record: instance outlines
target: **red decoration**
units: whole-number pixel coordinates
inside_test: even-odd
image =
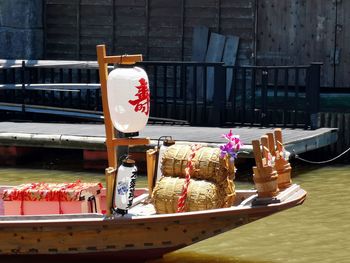
[[[138,88],[138,92],[134,95],[139,98],[135,100],[129,100],[129,103],[135,107],[134,111],[137,112],[141,111],[147,115],[149,114],[150,102],[150,95],[147,81],[143,78],[142,78],[139,80],[140,84],[140,86],[136,86],[137,90]]]
[[[178,200],[178,203],[177,212],[184,212],[185,207],[185,203],[187,196],[188,188],[190,183],[191,175],[190,175],[192,172],[194,168],[193,165],[193,158],[194,158],[196,153],[201,147],[201,145],[195,144],[191,146],[191,152],[187,161],[187,164],[185,170],[186,176],[185,180],[185,184],[183,186],[181,195]]]
[[[73,183],[34,183],[24,184],[5,190],[3,194],[3,200],[8,201],[78,201],[83,194],[83,192],[87,190],[95,192],[99,191],[103,188],[101,183],[83,183],[79,180]]]

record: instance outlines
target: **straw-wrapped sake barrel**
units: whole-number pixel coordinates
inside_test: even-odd
[[[203,147],[196,151],[195,157],[192,160],[194,168],[190,175],[192,177],[190,178],[201,179],[220,184],[227,180],[227,178],[234,179],[234,166],[224,159],[220,158],[220,148]],[[184,177],[186,176],[185,169],[187,165],[187,161],[191,152],[191,147],[188,145],[171,145],[164,154],[161,164],[161,169],[164,176],[173,176]]]
[[[227,180],[219,186],[214,183],[208,181],[202,180],[190,179],[187,195],[185,202],[185,212],[227,207],[231,206],[235,199],[235,190],[232,180]],[[155,187],[152,194],[152,198],[155,209],[158,214],[173,213],[177,211],[179,197],[181,196],[183,186],[185,183],[185,179],[176,177],[162,177]]]

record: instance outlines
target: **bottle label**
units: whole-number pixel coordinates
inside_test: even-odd
[[[128,186],[127,182],[125,182],[119,181],[117,187],[117,191],[118,195],[122,195],[126,194],[128,190]]]
[[[136,184],[137,171],[136,166],[134,170],[132,173],[130,183],[130,188],[128,200],[128,206],[127,206],[128,208],[132,205],[134,197],[135,184]]]

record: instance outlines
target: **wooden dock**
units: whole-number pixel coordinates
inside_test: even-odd
[[[17,122],[0,122],[0,145],[5,146],[30,147],[61,148],[91,150],[101,151],[105,150],[105,132],[103,124],[77,124],[45,123]],[[157,144],[157,141],[160,136],[172,136],[179,143],[202,143],[211,146],[217,146],[225,142],[221,135],[228,132],[231,128],[203,127],[175,126],[149,125],[139,133],[141,137],[149,137],[151,140],[151,146],[134,148],[130,151],[142,151]],[[330,145],[337,141],[337,129],[333,128],[322,128],[315,130],[291,129],[282,129],[285,147],[289,151],[296,154],[303,153]],[[273,130],[275,128],[239,127],[232,128],[233,133],[239,135],[244,144],[240,158],[252,158],[252,150],[251,141]]]

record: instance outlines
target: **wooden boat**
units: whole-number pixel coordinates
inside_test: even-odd
[[[126,216],[106,217],[99,213],[88,214],[25,216],[0,216],[0,255],[64,256],[70,256],[79,255],[79,257],[104,256],[133,259],[146,259],[160,257],[164,254],[184,247],[262,218],[283,210],[302,204],[306,196],[306,192],[297,185],[293,184],[273,199],[265,199],[265,201],[273,201],[269,204],[265,203],[254,203],[257,199],[257,194],[255,190],[236,190],[237,200],[232,207],[193,212],[189,212],[169,214],[156,214],[152,205],[147,202],[148,194],[147,189],[140,189],[133,206]]]
[[[292,185],[280,192],[277,196],[265,198],[258,197],[257,190],[236,191],[235,203],[228,207],[200,211],[163,214],[157,214],[153,205],[149,200],[149,194],[148,189],[137,189],[132,207],[125,216],[111,214],[113,195],[113,186],[116,179],[116,169],[118,165],[116,148],[121,145],[125,146],[150,143],[147,138],[118,138],[112,124],[109,112],[106,92],[107,64],[121,62],[121,56],[106,56],[105,46],[98,46],[97,50],[100,69],[101,90],[106,131],[106,143],[109,166],[106,170],[106,200],[107,214],[98,213],[60,214],[34,215],[5,216],[3,210],[3,200],[0,201],[0,257],[13,256],[55,257],[53,258],[78,256],[80,260],[84,256],[89,259],[93,256],[106,256],[119,258],[126,258],[129,262],[133,259],[146,259],[159,257],[164,254],[184,247],[289,208],[302,204],[306,197],[306,192],[296,184]],[[132,57],[123,57],[123,61],[139,60],[140,56]],[[0,194],[9,187],[0,187]],[[152,183],[153,179],[149,178],[148,182]]]

